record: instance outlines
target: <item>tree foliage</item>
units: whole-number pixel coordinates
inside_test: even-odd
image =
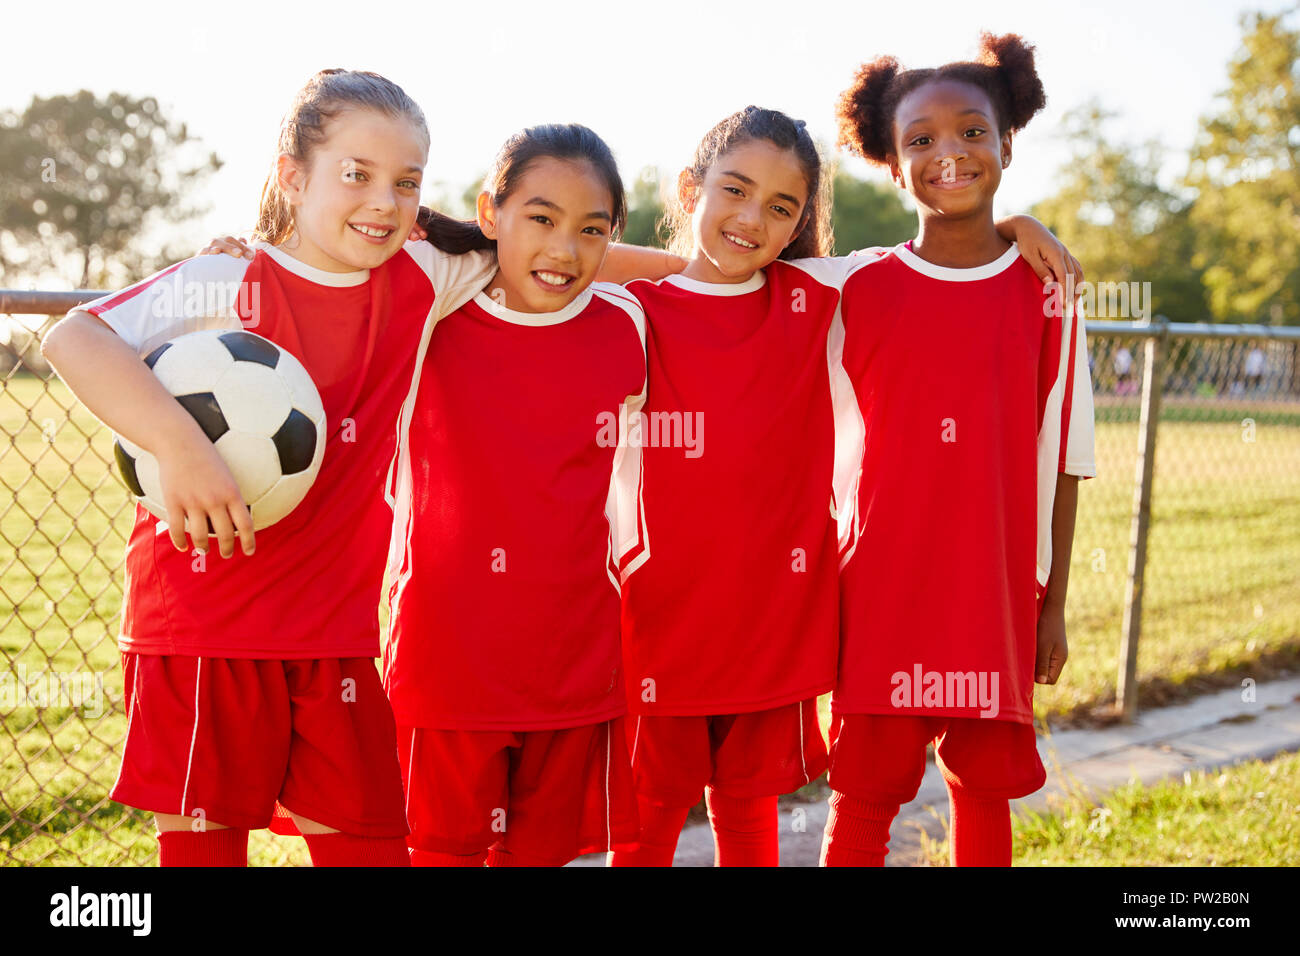
[[[202,211],[188,202],[194,188],[221,164],[215,153],[193,157],[197,142],[184,125],[168,121],[154,99],[111,93],[101,99],[88,91],[35,99],[22,113],[0,112],[0,276],[54,269],[70,272],[68,262],[75,262],[80,274],[79,287],[105,287],[140,278],[176,256],[157,247],[156,226],[183,222]],[[14,258],[13,250],[25,250],[26,259]]]
[[[1062,129],[1071,149],[1071,157],[1058,173],[1059,190],[1054,196],[1035,205],[1031,212],[1051,229],[1083,264],[1089,281],[1099,283],[1151,283],[1151,311],[1179,321],[1199,321],[1205,318],[1206,305],[1200,270],[1190,264],[1195,240],[1190,221],[1191,200],[1159,185],[1158,178],[1162,151],[1153,143],[1136,149],[1108,135],[1112,115],[1093,102],[1065,115]],[[1129,314],[1110,318],[1134,318]]]
[[[627,195],[628,207],[627,225],[621,241],[629,244],[657,248],[666,248],[670,237],[663,227],[664,205],[660,189],[659,173],[655,167],[646,167],[631,185]]]
[[[1187,183],[1199,193],[1190,218],[1195,231],[1195,265],[1203,270],[1212,313],[1223,321],[1258,321],[1300,324],[1300,88],[1300,32],[1285,28],[1284,14],[1269,16],[1257,13],[1242,17],[1243,42],[1228,66],[1229,85],[1221,95],[1220,109],[1204,118],[1188,171]]]
[[[889,184],[855,178],[840,168],[834,173],[832,223],[836,254],[844,255],[854,250],[875,246],[892,246],[915,236],[917,229],[917,214],[905,205],[897,188]]]

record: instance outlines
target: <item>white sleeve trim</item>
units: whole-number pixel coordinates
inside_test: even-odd
[[[239,305],[252,306],[255,315],[258,291],[243,282],[251,261],[221,254],[195,257],[172,266],[122,290],[78,306],[68,313],[87,312],[99,318],[143,358],[160,345],[183,334],[210,329],[245,329],[256,332],[256,322],[246,323],[240,320]]]
[[[646,355],[646,321],[640,304],[620,286],[599,282],[591,287],[595,295],[623,310],[632,321],[636,329],[646,370],[639,393],[625,397],[619,409],[619,437],[613,458],[605,514],[610,530],[607,552],[607,573],[616,591],[621,592],[621,584],[648,560],[650,551],[645,529],[643,491],[643,461],[640,420],[647,396],[648,362]],[[625,558],[640,547],[640,552],[624,565]]]
[[[426,317],[417,349],[411,383],[399,412],[395,450],[385,482],[385,499],[394,513],[389,547],[388,570],[393,577],[395,590],[405,583],[400,577],[403,559],[409,544],[412,504],[412,481],[409,442],[409,430],[430,339],[437,322],[468,302],[487,284],[496,272],[496,259],[493,253],[475,252],[459,256],[447,255],[424,241],[405,244],[404,249],[417,262],[433,284],[434,303]],[[454,280],[451,284],[439,285],[439,280]]]

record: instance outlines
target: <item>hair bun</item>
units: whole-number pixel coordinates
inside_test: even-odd
[[[1036,112],[1045,107],[1046,99],[1042,84],[1035,67],[1034,47],[1026,42],[1020,35],[1011,33],[996,36],[988,32],[981,32],[977,62],[996,70],[1006,85],[1009,112],[1005,122],[1009,131],[1016,131],[1024,127]]]
[[[881,103],[901,70],[898,60],[890,56],[882,56],[859,67],[852,83],[840,96],[836,110],[838,125],[838,144],[874,163],[884,164],[886,155],[891,151],[892,116]]]

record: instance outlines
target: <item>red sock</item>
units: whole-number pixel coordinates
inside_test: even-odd
[[[1005,799],[979,799],[949,786],[951,814],[951,842],[953,866],[1010,866],[1012,857],[1012,840],[1009,801]]]
[[[410,865],[414,867],[482,867],[486,861],[488,850],[480,851],[476,853],[464,855],[427,851],[411,848],[410,853]]]
[[[638,794],[638,806],[640,819],[639,849],[628,851],[615,851],[609,855],[609,865],[616,867],[671,867],[679,835],[691,808],[664,807],[651,802]]]
[[[553,867],[563,865],[553,861],[549,861],[512,852],[494,846],[487,851],[486,862],[487,867]]]
[[[831,795],[820,862],[821,866],[883,866],[889,838],[890,825],[900,809],[900,804],[875,803],[834,790]]]
[[[410,867],[410,857],[404,838],[378,838],[364,837],[343,833],[324,833],[320,834],[304,834],[313,865],[317,867]]]
[[[160,865],[166,867],[247,867],[247,845],[250,832],[246,829],[220,828],[196,832],[189,830],[166,831],[159,833]]]
[[[706,801],[715,839],[715,866],[775,867],[779,865],[779,849],[777,797],[740,798],[723,794],[710,787],[706,789]]]

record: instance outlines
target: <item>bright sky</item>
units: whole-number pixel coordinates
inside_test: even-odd
[[[391,4],[321,2],[204,4],[14,3],[5,12],[6,50],[0,60],[0,107],[21,110],[34,94],[117,90],[156,98],[227,163],[199,196],[215,208],[185,233],[195,239],[250,226],[282,113],[303,81],[319,68],[338,66],[377,71],[398,82],[423,106],[434,136],[425,183],[457,193],[484,171],[503,139],[518,128],[545,122],[583,122],[611,143],[629,183],[647,164],[676,172],[711,124],[749,103],[778,108],[806,121],[822,142],[834,142],[833,102],[860,62],[886,52],[906,66],[929,66],[974,55],[979,29],[1020,33],[1035,45],[1049,105],[1017,140],[1015,158],[999,192],[999,212],[1018,211],[1054,192],[1053,175],[1067,156],[1056,136],[1061,114],[1095,97],[1122,116],[1112,134],[1132,142],[1155,138],[1175,154],[1191,145],[1199,118],[1226,83],[1226,63],[1240,43],[1239,13],[1292,6],[1276,0],[1104,1],[1077,6],[1036,1],[876,3],[865,0],[733,0],[727,3],[669,0],[635,4],[581,0],[548,3],[508,0]],[[865,176],[866,164],[849,160],[849,170]]]

